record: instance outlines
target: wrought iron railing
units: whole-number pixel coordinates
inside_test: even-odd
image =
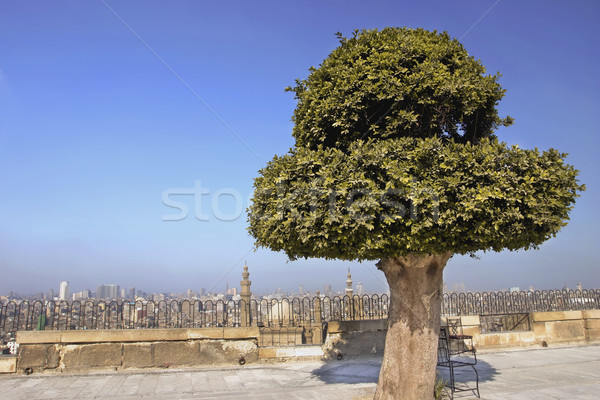
[[[64,301],[53,302],[31,301],[0,303],[0,333],[15,332],[19,330],[71,330],[106,329],[182,328],[256,326],[262,327],[301,326],[326,322],[368,319],[386,319],[389,302],[388,295],[380,295],[344,297],[315,297],[251,300],[248,304],[244,301],[207,300],[137,301],[99,301],[89,300],[68,302]]]
[[[600,288],[590,290],[556,290],[505,292],[484,292],[443,294],[442,315],[488,315],[556,311],[566,311],[600,309]]]
[[[67,302],[63,301],[28,301],[0,303],[0,334],[13,333],[19,330],[143,329],[148,328],[188,328],[254,326],[265,328],[289,326],[303,326],[331,321],[386,319],[388,315],[389,296],[379,295],[345,297],[314,297],[252,300],[248,303],[242,301],[209,300],[135,301],[103,301],[87,300]],[[482,315],[513,314],[546,311],[558,311],[600,309],[600,289],[579,291],[563,290],[510,292],[456,293],[443,294],[442,315]]]

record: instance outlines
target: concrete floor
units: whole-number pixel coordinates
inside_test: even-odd
[[[36,374],[28,376],[18,375],[0,375],[0,399],[12,400],[59,399],[236,399],[370,399],[374,392],[381,362],[380,358],[357,358],[331,362],[309,361],[269,364],[251,364],[243,366],[151,371],[128,371],[93,373],[78,375]],[[480,377],[481,399],[565,399],[600,399],[600,344],[586,346],[517,350],[479,354],[477,367]],[[476,399],[471,392],[463,392],[455,395],[455,399]],[[458,380],[472,384],[472,373],[459,374]]]

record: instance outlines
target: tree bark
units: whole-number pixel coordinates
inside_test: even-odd
[[[420,255],[412,254],[405,257],[382,259],[377,263],[377,267],[384,272],[390,289],[390,307],[388,311],[388,327],[385,345],[384,355],[375,396],[376,400],[400,399],[405,400],[420,400],[433,399],[436,372],[438,339],[440,323],[443,277],[443,270],[452,253],[432,255]]]

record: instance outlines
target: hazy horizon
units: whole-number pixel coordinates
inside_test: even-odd
[[[600,90],[597,67],[600,63],[600,2],[550,3],[538,0],[521,4],[500,1],[362,2],[235,2],[209,4],[191,1],[99,2],[58,1],[51,3],[24,1],[5,3],[0,18],[0,183],[0,293],[31,294],[57,287],[65,279],[77,291],[109,282],[151,292],[179,292],[239,285],[243,263],[248,263],[254,288],[291,290],[302,283],[306,291],[320,289],[326,284],[343,289],[348,266],[355,282],[376,293],[388,288],[374,261],[364,263],[320,260],[287,261],[285,255],[254,247],[247,231],[246,212],[254,178],[273,156],[285,154],[293,144],[291,117],[297,101],[284,88],[307,76],[309,67],[318,66],[337,45],[336,31],[350,37],[354,29],[400,26],[445,31],[462,42],[469,53],[481,61],[491,75],[499,71],[506,95],[499,105],[499,115],[514,117],[515,125],[497,130],[500,140],[526,148],[555,149],[569,154],[565,160],[581,172],[578,179],[588,187],[574,206],[569,225],[536,251],[478,253],[480,260],[464,256],[453,256],[445,269],[445,280],[449,286],[462,281],[468,290],[494,290],[516,286],[548,289],[570,287],[600,288],[598,241],[600,230],[598,161]]]

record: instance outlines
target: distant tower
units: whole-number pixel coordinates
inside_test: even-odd
[[[582,291],[583,289],[582,284],[583,283],[579,282],[577,284],[577,290]]]
[[[241,287],[240,302],[240,308],[241,326],[250,326],[251,324],[250,304],[251,298],[251,290],[250,292],[251,281],[249,281],[249,276],[248,267],[246,262],[243,267],[242,280],[240,283]]]
[[[303,286],[301,283],[299,286],[299,294],[302,295],[304,293]]]
[[[345,294],[351,298],[353,297],[352,279],[351,277],[350,268],[348,268],[348,272],[347,276],[346,285]]]
[[[59,300],[68,300],[69,298],[69,282],[65,281],[63,281],[60,283],[59,290]]]

